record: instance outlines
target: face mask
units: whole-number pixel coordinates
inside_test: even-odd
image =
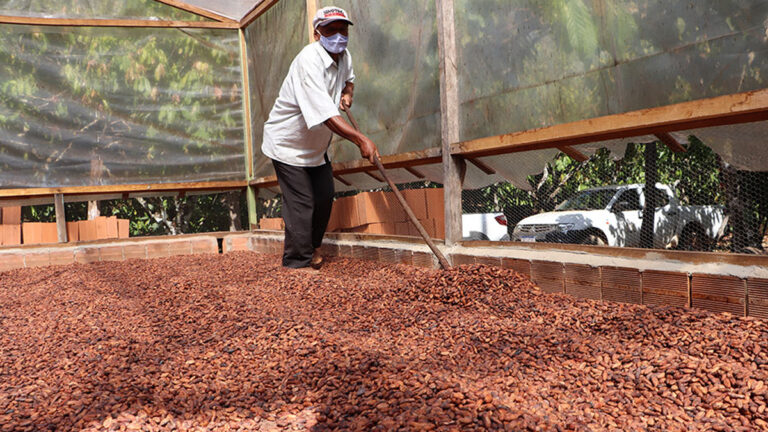
[[[321,35],[320,40],[321,45],[329,52],[335,54],[340,54],[346,49],[348,41],[348,37],[344,36],[340,33],[337,33],[327,38]]]

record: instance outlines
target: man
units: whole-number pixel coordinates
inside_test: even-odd
[[[349,27],[352,23],[346,11],[336,6],[319,9],[313,20],[315,42],[305,47],[293,61],[264,129],[262,152],[272,160],[283,196],[283,217],[285,224],[285,237],[282,263],[285,268],[320,268],[322,260],[319,250],[330,216],[334,191],[332,170],[327,151],[334,132],[360,147],[360,154],[372,163],[378,152],[376,145],[364,135],[357,131],[342,118],[339,110],[346,110],[353,103],[354,75],[350,54],[346,49]]]

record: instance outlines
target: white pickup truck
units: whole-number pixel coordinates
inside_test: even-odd
[[[629,184],[594,188],[581,191],[568,200],[560,204],[554,211],[535,215],[522,220],[514,227],[512,241],[533,242],[574,243],[632,247],[640,246],[640,235],[645,201],[644,184]],[[655,190],[657,194],[657,204],[654,221],[654,248],[679,248],[687,250],[708,250],[721,234],[725,223],[723,206],[686,206],[681,204],[669,186],[657,183]]]

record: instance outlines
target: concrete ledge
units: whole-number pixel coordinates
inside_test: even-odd
[[[593,251],[560,249],[529,248],[503,243],[495,247],[474,244],[470,246],[459,245],[448,248],[440,245],[452,265],[473,264],[485,264],[514,270],[529,277],[545,292],[567,294],[582,298],[640,304],[694,307],[714,312],[729,312],[735,315],[762,317],[768,317],[768,269],[756,265],[755,260],[746,260],[743,265],[736,264],[736,260],[721,261],[717,254],[695,255],[695,260],[686,259],[693,254],[683,253],[683,260],[675,260],[676,254],[642,251],[645,255],[641,257],[637,251],[630,251],[627,256],[610,256],[605,249]],[[331,235],[327,235],[321,250],[327,256],[339,256],[395,264],[405,264],[437,269],[439,264],[428,248],[419,238],[411,237],[386,236],[349,234]],[[282,254],[283,232],[259,230],[249,234],[237,234],[224,238],[228,250],[247,250],[269,254]]]
[[[141,259],[205,253],[218,253],[218,244],[215,236],[185,236],[181,238],[151,238],[118,242],[114,241],[109,241],[101,243],[75,244],[28,246],[0,249],[0,272],[21,268],[79,263],[83,264],[95,262],[112,261],[123,261],[129,259]]]

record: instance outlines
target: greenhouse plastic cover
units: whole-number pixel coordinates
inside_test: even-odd
[[[254,161],[254,177],[262,177],[274,174],[271,161],[261,153],[263,128],[293,59],[308,41],[306,18],[306,0],[282,0],[246,28],[245,33],[248,49],[248,66],[250,78],[250,104],[252,116],[252,134]]]
[[[768,65],[768,0],[704,0],[693,2],[674,2],[659,0],[555,0],[543,2],[535,0],[455,0],[460,100],[460,137],[462,141],[700,99],[765,88],[764,80]],[[765,124],[690,130],[725,158],[746,169],[768,170],[768,163],[751,157],[764,140]],[[538,158],[526,153],[482,160],[516,185],[525,186],[524,176],[541,172],[545,161],[554,155]],[[498,182],[499,177],[468,170],[467,187]],[[619,156],[626,142],[646,142],[655,138],[632,137],[608,143]],[[603,142],[574,148],[588,154],[603,146]]]
[[[339,0],[321,2],[320,6],[335,5],[346,9],[355,24],[350,30],[349,50],[352,56],[355,73],[355,96],[352,111],[362,131],[376,143],[382,155],[420,150],[440,146],[440,108],[435,5],[433,0],[404,0],[381,2]],[[248,27],[247,32],[255,65],[252,69],[252,110],[254,114],[254,145],[257,151],[255,177],[273,175],[271,164],[260,155],[263,125],[276,98],[283,80],[294,57],[309,41],[303,0],[283,0]],[[360,159],[359,148],[345,140],[335,139],[329,152],[333,163]],[[382,186],[368,175],[352,176],[354,187]],[[349,189],[337,181],[337,190]],[[409,174],[410,182],[415,178]]]
[[[132,19],[165,20],[200,21],[208,19],[153,0],[0,0],[0,15],[27,17],[74,19]],[[218,4],[219,2],[209,2]]]
[[[75,28],[2,25],[0,32],[0,187],[5,188],[238,180],[244,179],[244,145],[239,44],[236,32],[223,30],[167,29]]]

